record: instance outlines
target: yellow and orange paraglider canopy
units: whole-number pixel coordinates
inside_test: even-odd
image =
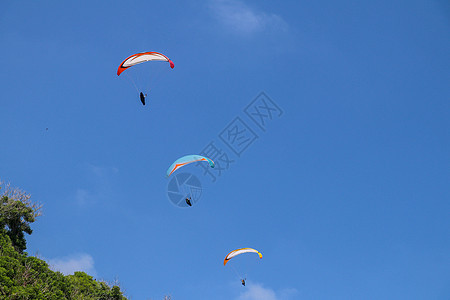
[[[248,248],[242,248],[231,251],[225,258],[224,261],[224,267],[230,259],[238,255],[246,253],[256,253],[258,254],[260,259],[262,259],[262,254],[258,251],[256,249]]]

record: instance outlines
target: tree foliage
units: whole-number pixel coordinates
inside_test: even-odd
[[[65,276],[59,272],[52,271],[44,260],[30,256],[25,252],[26,244],[24,233],[31,234],[32,232],[30,225],[41,212],[41,206],[30,201],[30,195],[16,189],[12,189],[7,185],[0,197],[0,299],[9,299],[13,300],[32,299],[44,300],[49,299],[74,299],[97,300],[119,300],[126,299],[118,286],[110,286],[104,282],[98,281],[84,272],[76,272],[72,275]]]
[[[126,299],[123,295],[118,286],[111,287],[104,282],[98,281],[84,272],[76,272],[72,275],[65,276],[61,273],[50,270],[46,262],[38,258],[29,256],[25,253],[20,253],[15,250],[9,237],[3,229],[0,233],[0,299],[62,299],[109,300],[119,300]]]
[[[0,228],[5,229],[8,236],[10,237],[12,244],[16,250],[22,253],[26,248],[26,242],[24,233],[31,234],[32,230],[30,226],[41,213],[42,204],[40,205],[31,201],[31,196],[25,192],[16,188],[12,188],[8,183],[7,185],[3,185],[3,192],[0,197]],[[2,185],[0,181],[0,190]]]

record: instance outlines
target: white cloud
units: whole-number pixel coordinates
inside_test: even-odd
[[[240,294],[237,300],[283,300],[294,299],[294,297],[297,293],[297,290],[292,288],[286,289],[276,292],[272,289],[263,287],[261,284],[250,284],[252,283],[246,285],[246,291]]]
[[[249,288],[239,296],[238,300],[277,300],[276,294],[273,290],[265,288],[260,285],[251,285],[246,287]]]
[[[88,164],[88,167],[89,171],[93,173],[97,178],[102,179],[115,175],[119,173],[119,170],[115,167],[107,167],[97,166],[92,164]]]
[[[294,297],[298,294],[298,290],[294,288],[288,288],[284,289],[279,292],[280,298],[280,299],[285,300],[290,299],[294,299]]]
[[[87,185],[89,188],[77,188],[73,197],[77,205],[81,207],[85,207],[105,200],[106,199],[110,199],[114,194],[113,192],[114,186],[113,182],[117,179],[117,175],[119,174],[119,170],[114,167],[105,167],[88,164],[84,165],[85,177],[87,181]]]
[[[243,34],[250,34],[262,31],[267,29],[274,30],[286,30],[288,26],[286,22],[279,15],[262,12],[251,8],[244,3],[238,0],[211,0],[210,7],[215,17],[229,29],[235,32]]]
[[[88,254],[79,254],[75,255],[69,256],[68,257],[49,259],[47,261],[49,265],[52,270],[61,272],[65,275],[70,275],[77,271],[82,271],[92,276],[96,276],[96,272],[94,266],[94,259]]]
[[[87,190],[83,189],[77,189],[75,196],[75,200],[78,205],[85,205],[87,202],[88,204],[88,199],[90,196],[89,192]]]

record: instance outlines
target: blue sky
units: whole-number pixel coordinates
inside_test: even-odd
[[[0,14],[0,54],[2,58],[0,114],[1,121],[0,178],[31,193],[34,200],[44,204],[43,215],[32,226],[35,232],[27,238],[29,253],[46,259],[53,267],[69,274],[78,268],[109,282],[117,280],[130,299],[161,299],[168,293],[173,299],[266,300],[315,299],[448,299],[450,295],[450,193],[449,189],[450,7],[446,1],[284,1],[156,1],[4,2]],[[183,169],[198,176],[204,188],[201,198],[193,208],[178,208],[168,200],[166,170],[177,157],[200,152],[212,141],[235,161],[213,182],[194,165]],[[147,107],[140,104],[137,92],[128,80],[116,75],[117,66],[129,55],[144,51],[161,51],[176,63],[150,90]],[[228,149],[219,136],[237,116],[259,137],[238,156]],[[243,111],[263,91],[282,111],[260,128]],[[230,250],[250,246],[264,253],[262,261],[249,254],[235,259],[231,268],[221,263]],[[247,287],[240,285],[238,273],[247,277]]]

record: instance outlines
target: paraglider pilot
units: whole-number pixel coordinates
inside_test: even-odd
[[[140,99],[143,105],[145,105],[145,101],[147,94],[144,95],[141,91],[140,93]]]
[[[244,287],[246,283],[245,280],[245,279],[241,279],[241,283]]]
[[[186,203],[190,206],[192,206],[191,199],[191,197],[185,199]]]

